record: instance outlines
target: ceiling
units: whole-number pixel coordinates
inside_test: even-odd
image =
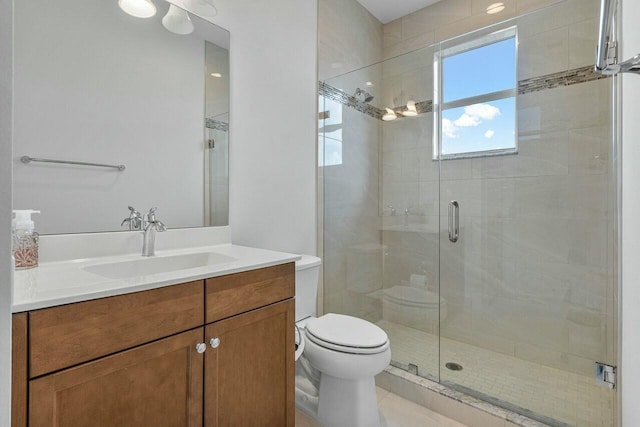
[[[418,10],[436,3],[441,0],[356,0],[361,4],[372,14],[384,24],[414,12]]]

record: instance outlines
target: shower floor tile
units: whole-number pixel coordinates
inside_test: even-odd
[[[392,344],[392,359],[404,365],[412,364],[417,365],[419,374],[430,379],[437,379],[440,372],[440,381],[454,383],[558,421],[572,426],[599,427],[613,427],[614,392],[610,390],[596,385],[593,378],[538,364],[464,343],[437,336],[402,325],[383,320],[376,323],[386,331]],[[448,362],[454,362],[462,365],[463,369],[459,371],[451,371],[443,365]],[[439,359],[442,366],[438,367]]]

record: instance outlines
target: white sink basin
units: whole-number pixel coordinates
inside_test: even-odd
[[[206,253],[198,253],[166,256],[144,257],[135,260],[88,266],[84,267],[85,271],[111,279],[122,279],[156,274],[202,267],[237,261],[237,259],[232,257],[212,252]]]

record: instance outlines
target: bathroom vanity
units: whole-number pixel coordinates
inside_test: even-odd
[[[101,278],[95,271],[110,271],[106,266],[130,262],[131,256],[105,258],[45,263],[36,270],[19,272],[16,278],[17,287],[31,282],[32,289],[19,295],[14,307],[13,326],[13,426],[169,426],[240,426],[245,425],[294,426],[294,329],[295,255],[230,245],[197,250],[226,256],[225,262],[191,269],[123,279]],[[96,279],[91,294],[73,284],[92,276]],[[184,257],[183,250],[155,257],[170,264],[176,256]],[[54,286],[62,288],[56,299],[46,298]]]

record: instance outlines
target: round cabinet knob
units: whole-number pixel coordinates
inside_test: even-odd
[[[212,348],[216,348],[219,347],[220,343],[220,339],[218,338],[213,338],[210,340],[210,344]]]
[[[196,349],[197,353],[201,354],[205,352],[207,347],[205,343],[199,343],[196,345]]]

